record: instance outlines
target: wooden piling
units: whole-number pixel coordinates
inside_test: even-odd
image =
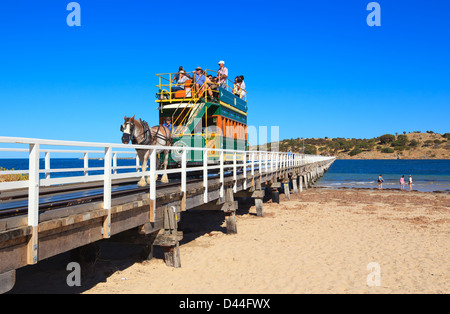
[[[298,189],[297,178],[298,178],[295,174],[295,178],[294,176],[292,180],[293,188],[293,193],[296,194],[298,193]]]
[[[233,206],[232,207],[227,209],[227,211],[225,211],[225,215],[226,223],[227,234],[237,234],[236,215],[236,211],[237,207]],[[234,193],[233,188],[227,188],[225,198],[226,203],[230,203],[235,204],[234,199]]]
[[[164,207],[164,230],[161,230],[156,237],[153,245],[158,245],[163,249],[164,253],[164,259],[167,266],[177,268],[181,267],[181,261],[179,249],[179,242],[182,238],[182,233],[179,233],[177,229],[178,225],[177,221],[178,219],[175,207]]]
[[[264,190],[263,191],[261,185],[261,181],[259,178],[256,182],[255,186],[256,190],[254,194],[254,198],[256,210],[256,213],[258,217],[264,217],[263,204]]]

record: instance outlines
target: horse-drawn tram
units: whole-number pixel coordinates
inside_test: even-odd
[[[222,79],[217,71],[209,70],[201,70],[191,75],[184,73],[174,73],[156,74],[159,80],[157,98],[160,125],[164,123],[167,118],[171,119],[173,126],[172,138],[174,147],[194,147],[216,149],[247,150],[247,94],[245,90],[238,87],[228,79]],[[203,162],[203,154],[199,151],[191,151],[187,157],[189,164],[195,164]],[[180,162],[182,150],[173,150],[170,157],[169,165]],[[211,150],[208,157],[208,163],[218,162],[219,156],[218,151]],[[232,155],[225,154],[225,160],[232,160]],[[180,76],[186,76],[186,80],[180,79]],[[204,79],[199,79],[202,74]],[[184,81],[180,84],[175,83]]]

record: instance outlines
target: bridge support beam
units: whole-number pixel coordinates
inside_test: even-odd
[[[264,217],[263,206],[263,200],[265,193],[261,186],[261,180],[259,179],[258,178],[255,182],[255,189],[256,189],[252,196],[254,198],[256,210],[256,213],[258,217]]]
[[[278,188],[281,188],[281,182],[274,182],[271,184],[272,192],[272,202],[275,203],[280,203],[279,198],[279,193]]]
[[[231,204],[222,210],[224,210],[226,223],[227,234],[236,234],[237,232],[236,217],[236,210],[237,208],[236,203],[234,200],[234,193],[233,188],[227,188],[225,198],[225,204]]]
[[[14,270],[12,270],[5,273],[1,274],[0,275],[0,295],[9,291],[14,287],[16,278],[16,271]]]
[[[181,267],[181,263],[179,247],[179,242],[182,238],[182,232],[177,232],[178,223],[177,221],[178,219],[175,207],[164,207],[164,228],[157,235],[153,245],[158,245],[163,249],[164,253],[164,259],[167,266],[177,268]]]
[[[294,194],[298,194],[298,182],[297,184],[298,177],[295,173],[293,177],[292,176],[293,192]]]

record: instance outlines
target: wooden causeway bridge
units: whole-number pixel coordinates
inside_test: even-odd
[[[15,269],[34,264],[53,256],[85,246],[128,230],[134,229],[147,241],[148,258],[152,258],[153,246],[162,246],[166,265],[174,267],[181,267],[179,243],[183,236],[177,228],[181,212],[191,209],[223,211],[226,222],[227,233],[237,233],[236,211],[238,207],[237,198],[246,197],[254,199],[258,216],[264,216],[263,201],[266,190],[273,191],[273,198],[277,198],[279,189],[283,188],[286,195],[302,192],[327,171],[336,158],[276,152],[240,151],[184,147],[169,148],[182,156],[179,166],[165,171],[156,169],[157,157],[155,150],[168,147],[140,146],[114,144],[44,140],[21,138],[0,137],[0,154],[22,154],[27,160],[27,169],[0,171],[0,177],[26,175],[25,180],[5,182],[0,181],[0,293],[7,292],[15,285]],[[149,170],[141,173],[135,148],[152,149]],[[83,165],[79,168],[64,168],[52,167],[62,156],[76,156]],[[188,153],[193,151],[203,157],[203,164],[189,167]],[[138,188],[137,181],[144,175],[148,177],[148,186]],[[165,173],[169,174],[170,182],[165,184],[159,182],[157,178]],[[101,166],[93,166],[93,155]],[[118,165],[124,160],[129,160],[128,165]]]

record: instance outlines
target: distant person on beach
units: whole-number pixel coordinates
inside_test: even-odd
[[[412,177],[413,176],[409,175],[409,191],[412,191],[412,181],[413,183]]]
[[[384,178],[383,180],[382,175],[379,175],[378,180],[378,187],[381,191],[383,189],[382,186],[382,185],[384,181]]]
[[[400,179],[400,184],[401,190],[404,190],[405,183],[404,174]]]

